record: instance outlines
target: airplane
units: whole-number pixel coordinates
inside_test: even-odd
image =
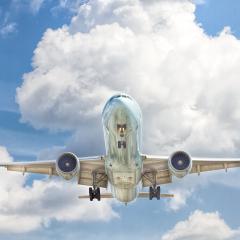
[[[102,121],[104,136],[106,154],[101,156],[88,157],[84,158],[78,157],[72,152],[66,152],[60,155],[56,160],[25,162],[0,163],[0,167],[5,167],[8,171],[13,171],[43,174],[59,176],[67,180],[77,177],[79,185],[89,186],[89,194],[85,196],[78,196],[82,199],[89,198],[92,202],[95,198],[99,201],[103,198],[114,198],[126,204],[133,201],[139,197],[153,199],[157,199],[174,197],[174,194],[162,194],[160,186],[166,184],[172,183],[173,177],[182,178],[190,174],[196,173],[199,175],[203,172],[224,169],[240,167],[240,159],[236,158],[199,158],[191,157],[190,154],[182,150],[176,151],[169,156],[146,155],[141,152],[142,134],[142,115],[140,107],[132,97],[123,93],[112,96],[106,103],[102,113]],[[108,189],[110,185],[111,193],[101,193],[100,188]],[[139,192],[142,187],[149,187],[149,192]]]

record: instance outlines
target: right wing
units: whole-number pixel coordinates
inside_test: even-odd
[[[78,158],[80,163],[80,171],[78,175],[78,183],[81,185],[93,186],[93,174],[95,174],[96,178],[96,182],[97,186],[107,188],[108,179],[106,174],[105,173],[104,161],[102,156],[98,156],[96,157]],[[15,171],[23,173],[32,173],[45,174],[51,176],[53,175],[58,176],[58,174],[56,170],[56,161],[54,160],[50,160],[48,161],[42,161],[20,162],[12,162],[0,163],[0,167],[4,167],[9,171]]]

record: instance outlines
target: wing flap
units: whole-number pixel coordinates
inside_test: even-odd
[[[107,188],[108,182],[108,178],[106,174],[105,173],[105,167],[103,158],[102,157],[98,160],[81,160],[80,163],[80,171],[78,181],[79,184],[83,185],[92,186],[93,184],[93,174],[95,174],[96,180],[96,185],[99,187]]]
[[[156,184],[159,185],[170,183],[172,182],[172,178],[170,172],[168,168],[168,157],[162,156],[158,156],[144,155],[143,158],[143,175],[142,179],[143,187],[153,186],[152,185],[152,181],[155,181],[156,179]]]

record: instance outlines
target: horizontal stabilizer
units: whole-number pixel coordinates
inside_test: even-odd
[[[110,193],[104,193],[102,194],[101,195],[101,199],[107,199],[114,198],[112,194]],[[140,192],[138,196],[138,198],[149,198],[149,193],[147,192]],[[172,194],[160,194],[160,198],[172,198],[175,196]],[[77,197],[80,199],[89,199],[89,195],[84,195],[82,196]]]
[[[147,192],[140,192],[138,196],[140,198],[149,198],[149,193]],[[160,198],[172,198],[175,196],[172,194],[160,194]]]
[[[112,194],[110,193],[104,193],[102,194],[101,195],[101,199],[105,198],[108,199],[106,198],[110,199],[108,198],[113,198]],[[89,199],[89,195],[84,195],[82,196],[77,197],[80,199]]]

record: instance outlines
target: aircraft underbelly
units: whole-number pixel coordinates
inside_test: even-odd
[[[127,99],[115,99],[110,101],[105,108],[103,115],[103,120],[105,144],[106,148],[105,168],[114,196],[120,201],[125,202],[129,202],[135,199],[137,196],[138,185],[141,179],[142,165],[142,161],[139,148],[140,148],[141,130],[141,120],[135,111],[136,107],[132,101]]]
[[[137,169],[130,171],[125,170],[127,171],[110,170],[109,176],[111,176],[109,179],[114,195],[119,201],[125,202],[129,202],[133,200],[137,197],[137,186],[140,180],[141,171]]]
[[[114,139],[108,140],[111,144],[109,153],[106,160],[106,169],[109,181],[111,185],[114,196],[120,201],[125,202],[129,202],[133,200],[137,197],[137,186],[141,179],[141,173],[142,165],[140,155],[138,151],[137,152],[137,147],[138,143],[136,138],[137,134],[133,131],[123,140],[126,141],[126,147],[119,148],[117,143],[118,139]],[[111,136],[112,133],[108,134]]]

